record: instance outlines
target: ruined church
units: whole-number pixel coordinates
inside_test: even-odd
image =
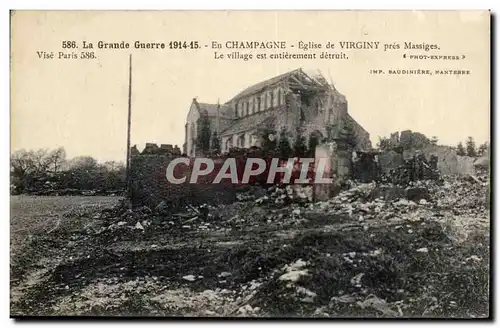
[[[371,149],[371,144],[368,132],[352,118],[348,112],[347,99],[320,75],[308,75],[300,68],[269,79],[246,88],[224,104],[209,104],[201,102],[194,98],[189,109],[185,126],[185,142],[183,146],[183,152],[189,156],[203,156],[196,139],[200,137],[203,124],[209,125],[210,134],[210,145],[214,144],[214,138],[218,139],[221,153],[226,153],[232,148],[248,148],[261,145],[264,131],[274,131],[268,137],[278,139],[284,137],[288,138],[291,146],[299,133],[304,137],[308,146],[316,145],[327,139],[336,139],[346,128],[350,130],[355,140],[355,149]]]

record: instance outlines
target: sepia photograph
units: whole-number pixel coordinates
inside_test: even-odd
[[[144,318],[447,319],[491,319],[491,135],[490,126],[491,14],[488,10],[434,11],[91,11],[10,10],[10,99],[10,317],[17,319],[40,317]]]

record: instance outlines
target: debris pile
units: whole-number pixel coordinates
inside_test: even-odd
[[[406,185],[412,182],[423,180],[439,180],[438,161],[438,157],[432,154],[428,162],[424,154],[418,154],[405,161],[404,164],[391,171],[388,176],[384,177],[384,180],[392,182],[393,184],[402,185]]]
[[[401,186],[390,183],[348,181],[344,190],[327,201],[314,203],[307,195],[308,187],[280,185],[262,189],[252,197],[253,190],[243,190],[239,201],[229,205],[187,205],[179,212],[172,212],[166,202],[152,209],[145,206],[132,209],[124,202],[86,220],[85,229],[58,235],[52,232],[43,238],[59,238],[60,250],[48,243],[55,269],[46,271],[36,293],[32,293],[16,305],[26,312],[34,308],[51,309],[50,314],[102,314],[111,315],[133,311],[150,315],[234,316],[247,317],[280,316],[357,316],[392,317],[450,315],[484,316],[487,312],[488,236],[478,232],[488,231],[488,179],[486,175],[458,177],[443,176],[441,181],[421,178]],[[52,302],[45,302],[45,295],[50,295]],[[84,211],[74,215],[88,215]],[[419,270],[426,266],[433,270]]]
[[[309,205],[309,210],[352,218],[360,222],[372,219],[384,221],[397,218],[440,217],[449,216],[445,213],[451,212],[453,216],[487,217],[488,197],[488,185],[483,176],[452,177],[446,176],[439,181],[433,180],[426,180],[408,181],[405,187],[387,183],[358,183],[350,180],[348,189],[341,192],[336,196],[327,201],[314,203]]]
[[[312,202],[312,187],[297,185],[278,185],[267,188],[255,186],[239,189],[238,201],[228,205],[186,205],[175,213],[166,201],[157,206],[132,208],[125,201],[94,216],[84,211],[73,211],[70,216],[89,216],[82,230],[55,230],[37,241],[49,245],[55,269],[44,273],[39,293],[16,304],[24,310],[50,306],[54,314],[97,312],[110,315],[132,309],[153,315],[238,316],[244,317],[279,316],[378,316],[395,317],[453,314],[484,315],[487,301],[489,204],[489,180],[485,172],[466,176],[437,176],[434,165],[419,156],[394,171],[393,180],[365,183],[349,180],[339,194],[323,202]],[[56,299],[53,303],[44,302],[46,294]],[[59,250],[46,240],[62,245]]]
[[[256,200],[257,203],[271,202],[280,205],[287,205],[291,203],[300,203],[304,204],[310,202],[312,202],[313,198],[312,191],[312,186],[292,185],[283,185],[272,186],[268,188],[266,195]]]
[[[485,215],[488,204],[487,179],[486,175],[459,177],[444,176],[438,180],[435,164],[428,163],[423,156],[418,156],[396,171],[394,179],[405,183],[378,182],[362,183],[352,180],[346,181],[346,188],[333,198],[322,202],[312,202],[312,187],[299,185],[275,185],[266,189],[254,186],[239,193],[239,201],[229,205],[214,206],[203,204],[199,206],[186,205],[183,211],[172,214],[164,201],[153,210],[145,206],[134,209],[127,208],[127,204],[123,203],[118,207],[102,212],[101,216],[108,224],[107,230],[120,231],[133,230],[137,233],[161,229],[187,231],[242,231],[264,225],[272,225],[278,227],[307,226],[309,222],[314,225],[314,217],[319,213],[350,218],[365,229],[369,229],[369,220],[382,221],[423,217],[443,217],[447,211],[455,215],[471,215],[475,217]]]
[[[446,177],[443,184],[440,188],[436,188],[434,196],[438,207],[443,210],[450,210],[456,215],[466,215],[479,216],[486,215],[489,205],[489,201],[490,189],[485,174],[478,177],[472,176],[468,176],[464,178],[458,177]]]

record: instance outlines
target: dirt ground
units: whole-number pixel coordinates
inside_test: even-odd
[[[33,235],[43,234],[48,232],[52,229],[57,229],[59,224],[63,223],[63,227],[69,224],[81,223],[85,222],[79,222],[77,218],[82,218],[110,206],[116,204],[118,197],[105,197],[97,196],[93,197],[83,196],[67,196],[62,197],[58,196],[21,196],[11,196],[10,201],[11,219],[10,217],[11,247],[11,251],[12,257],[17,257],[19,251]]]
[[[102,216],[101,211],[118,203],[117,197],[12,197],[11,213],[11,316],[34,315],[82,315],[271,317],[483,317],[489,317],[489,213],[486,202],[486,187],[475,182],[451,180],[443,186],[430,186],[432,199],[414,202],[402,199],[389,200],[364,196],[373,194],[373,184],[357,185],[327,202],[294,202],[286,204],[274,200],[275,194],[258,198],[242,197],[234,204],[209,208],[209,216],[203,216],[196,208],[177,215],[156,214],[146,209]]]

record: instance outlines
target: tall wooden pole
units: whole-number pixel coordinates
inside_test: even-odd
[[[217,137],[219,137],[220,131],[220,97],[217,102],[217,110],[216,127]]]
[[[130,53],[129,58],[129,76],[128,99],[128,111],[127,134],[127,146],[126,169],[126,176],[127,190],[127,194],[130,200],[131,194],[131,167],[130,162],[131,158],[131,144],[130,146],[131,140],[131,108],[132,86],[132,56]]]

